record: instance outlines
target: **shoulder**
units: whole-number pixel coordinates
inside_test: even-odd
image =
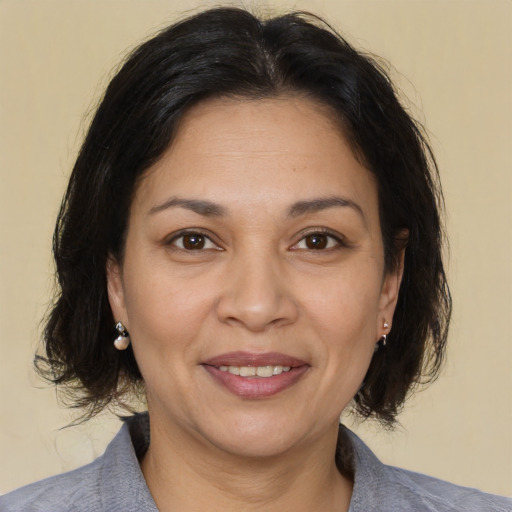
[[[341,431],[349,440],[353,453],[354,479],[354,489],[351,503],[350,512],[394,512],[403,510],[421,512],[512,512],[512,500],[504,497],[488,494],[478,490],[457,485],[425,475],[383,464],[373,453],[368,446],[352,432],[342,427]]]
[[[422,474],[390,466],[385,466],[385,470],[389,475],[389,480],[393,484],[397,499],[402,500],[405,504],[414,503],[417,507],[422,506],[420,510],[440,512],[479,511],[512,512],[512,500],[508,498],[485,493],[477,489],[461,486]]]
[[[102,456],[90,464],[70,472],[45,479],[26,486],[0,497],[0,510],[7,512],[46,512],[50,511],[57,512],[70,512],[79,510],[84,511],[102,510],[100,499],[99,485],[102,462]]]
[[[138,422],[126,423],[108,446],[104,454],[90,464],[67,473],[48,478],[19,489],[0,497],[0,512],[89,512],[112,511],[135,512],[158,512],[147,487],[139,465],[136,452],[137,446],[143,451],[147,441],[137,439],[136,432],[144,430],[140,420]]]

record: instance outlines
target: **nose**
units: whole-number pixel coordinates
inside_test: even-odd
[[[270,257],[254,254],[250,256],[241,255],[233,260],[227,273],[219,300],[217,304],[217,313],[220,320],[225,323],[241,326],[252,332],[264,332],[270,328],[290,324],[297,320],[298,308],[292,294],[289,280],[286,273],[280,264]]]

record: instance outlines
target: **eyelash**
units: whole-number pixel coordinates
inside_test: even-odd
[[[344,247],[348,247],[350,245],[338,234],[334,233],[328,229],[322,228],[318,228],[302,234],[300,240],[290,249],[295,250],[306,250],[312,252],[322,252],[334,250]],[[297,247],[302,243],[305,242],[308,237],[319,236],[319,235],[328,239],[327,243],[327,247],[313,249],[307,247],[301,248]],[[329,246],[333,240],[333,244]]]
[[[167,245],[173,246],[178,249],[189,252],[215,249],[216,250],[222,250],[219,246],[212,241],[211,237],[204,233],[199,230],[184,230],[186,231],[181,231],[175,234],[166,244]],[[183,239],[188,236],[189,237],[195,237],[203,239],[205,244],[211,244],[211,247],[201,247],[194,249],[187,248],[183,246]],[[181,239],[182,241],[181,247],[175,243]]]
[[[303,233],[299,241],[290,248],[292,250],[306,250],[312,252],[321,252],[335,250],[344,247],[350,246],[340,235],[336,234],[325,228],[319,228]],[[199,230],[186,230],[175,234],[166,244],[173,246],[177,249],[188,252],[210,250],[222,250],[216,243],[212,241],[211,237]],[[327,238],[327,246],[319,248],[299,247],[301,243],[305,242],[307,237],[320,236]],[[183,243],[183,238],[188,237],[196,237],[202,239],[204,245],[200,247],[196,248],[186,248]],[[177,242],[181,239],[182,243],[178,246]],[[206,246],[211,244],[211,247]]]

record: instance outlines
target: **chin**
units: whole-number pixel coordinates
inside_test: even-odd
[[[286,422],[283,411],[280,421],[276,421],[274,415],[270,418],[261,417],[241,418],[236,421],[211,426],[203,434],[204,438],[224,453],[246,458],[268,458],[280,456],[306,442],[312,442],[321,432],[317,431],[318,425],[305,424],[296,418],[290,418]]]
[[[269,458],[280,456],[291,450],[296,446],[297,442],[295,438],[288,435],[281,435],[277,433],[261,432],[238,432],[234,434],[218,440],[215,444],[217,448],[226,453],[235,456],[254,459]]]

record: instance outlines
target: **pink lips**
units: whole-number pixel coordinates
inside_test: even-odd
[[[268,353],[230,352],[210,359],[204,362],[203,366],[214,379],[232,393],[240,397],[250,399],[260,399],[269,397],[281,392],[293,385],[306,373],[310,366],[306,362],[284,354],[276,353]],[[277,366],[277,365],[290,367],[289,371],[270,377],[263,378],[255,377],[242,377],[219,369],[220,366],[249,366],[253,367],[264,366]]]

